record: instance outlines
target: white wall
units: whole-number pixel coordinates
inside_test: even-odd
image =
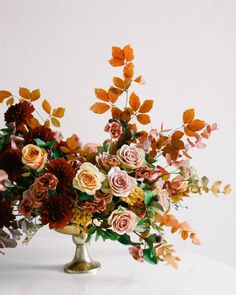
[[[235,142],[236,121],[235,117],[236,105],[235,101],[236,87],[236,0],[230,0],[148,0],[144,1],[136,0],[92,0],[88,1],[74,0],[0,0],[0,88],[16,92],[19,86],[25,86],[31,89],[40,88],[44,97],[48,99],[56,106],[61,105],[66,107],[67,111],[63,124],[63,131],[67,136],[76,131],[86,141],[101,142],[106,136],[103,129],[107,118],[93,115],[87,108],[94,102],[93,87],[108,87],[115,70],[107,64],[112,45],[122,46],[129,43],[134,47],[136,55],[136,71],[144,76],[148,84],[144,87],[135,89],[145,98],[155,98],[156,106],[153,112],[153,125],[158,127],[163,120],[168,128],[178,126],[181,119],[182,111],[194,106],[199,117],[211,122],[218,122],[220,129],[211,139],[207,149],[195,151],[192,163],[198,168],[199,174],[207,174],[212,180],[221,179],[235,186]],[[232,195],[216,199],[212,196],[204,197],[196,197],[188,201],[189,210],[183,210],[180,215],[182,219],[187,218],[200,233],[203,245],[195,248],[188,242],[176,241],[179,250],[189,250],[209,256],[236,266],[236,225],[235,218],[236,200],[234,190]],[[1,105],[1,115],[4,109]]]

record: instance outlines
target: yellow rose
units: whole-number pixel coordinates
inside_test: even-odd
[[[29,167],[38,171],[44,168],[47,158],[47,154],[45,150],[37,146],[32,144],[29,144],[25,146],[22,151],[22,162],[28,166]]]
[[[105,179],[105,175],[99,171],[99,169],[91,163],[86,162],[81,165],[79,170],[78,170],[74,179],[73,180],[73,186],[83,192],[85,192],[89,195],[94,195],[96,191],[100,189],[101,188],[101,184]]]

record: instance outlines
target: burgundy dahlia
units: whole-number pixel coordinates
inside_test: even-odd
[[[19,176],[22,174],[23,170],[23,164],[21,158],[22,156],[20,151],[19,150],[11,149],[10,150],[6,150],[6,151],[0,154],[0,169],[6,171],[10,180],[16,180],[18,176]]]
[[[4,113],[5,122],[9,124],[10,123],[15,123],[17,131],[23,131],[25,130],[24,125],[29,125],[31,122],[31,120],[33,117],[32,113],[34,112],[34,108],[29,102],[25,101],[18,103],[9,107],[5,114]]]
[[[40,126],[33,128],[29,130],[29,132],[25,134],[25,141],[28,145],[28,143],[35,144],[34,139],[38,138],[45,142],[51,141],[55,140],[55,132],[53,132],[50,128],[43,126]]]
[[[0,229],[4,227],[4,226],[8,228],[10,227],[11,221],[13,221],[15,219],[15,215],[13,213],[13,209],[10,203],[10,202],[0,199]]]
[[[65,227],[75,214],[72,211],[72,203],[69,199],[64,196],[60,195],[54,195],[49,198],[45,201],[40,209],[40,214],[42,222],[44,225],[49,224],[49,228],[52,229],[54,228],[57,229]]]
[[[71,164],[69,162],[62,158],[58,158],[58,159],[51,160],[47,165],[46,167],[48,172],[55,175],[58,180],[57,186],[57,190],[63,192],[67,190],[71,187],[75,172],[74,171]]]

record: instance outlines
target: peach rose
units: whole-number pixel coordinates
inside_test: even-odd
[[[133,232],[137,224],[139,219],[137,215],[131,211],[127,210],[114,210],[108,219],[108,224],[111,225],[111,229],[115,232],[121,235],[126,234],[124,233],[129,233]]]
[[[108,175],[109,182],[111,190],[113,194],[114,195],[120,197],[127,197],[130,193],[137,185],[137,184],[136,180],[132,177],[128,175],[126,171],[122,170],[118,167],[112,167],[109,172]]]
[[[117,156],[120,161],[122,166],[128,169],[136,169],[141,166],[142,166],[145,161],[145,153],[143,149],[139,148],[138,148],[134,145],[123,145],[117,152]]]
[[[22,162],[28,166],[29,167],[38,171],[44,168],[47,158],[47,154],[45,150],[37,146],[32,144],[27,144],[22,150]]]
[[[104,174],[100,172],[98,168],[92,164],[88,162],[86,162],[81,165],[79,170],[77,172],[74,179],[73,180],[73,186],[83,192],[85,192],[89,195],[94,195],[96,191],[100,189],[102,183],[105,179],[105,175]]]
[[[179,175],[174,178],[173,179],[170,185],[170,189],[171,193],[182,193],[186,191],[188,187],[189,183],[189,182],[185,180],[183,176]]]

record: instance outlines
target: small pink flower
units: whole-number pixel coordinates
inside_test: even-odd
[[[143,249],[141,247],[137,246],[133,246],[129,248],[129,252],[132,257],[137,261],[141,263],[145,262],[144,261],[143,254]]]
[[[183,176],[179,175],[174,178],[173,179],[169,186],[170,186],[170,191],[172,194],[181,193],[185,192],[187,190],[189,182],[185,180],[185,178]]]
[[[133,232],[137,224],[139,219],[137,215],[131,211],[127,210],[114,210],[108,219],[108,224],[111,225],[111,229],[115,232],[121,235],[126,234],[124,233],[129,233]]]
[[[8,182],[8,175],[6,171],[4,170],[0,170],[0,192],[6,191],[7,190],[6,185]]]
[[[167,211],[168,210],[170,206],[169,199],[169,194],[167,190],[166,189],[162,189],[158,194],[157,199],[158,197],[158,202],[160,203],[164,210],[165,211]]]
[[[117,156],[119,160],[121,163],[121,165],[127,169],[136,169],[143,165],[143,164],[145,161],[145,153],[143,149],[139,148],[138,148],[134,145],[131,144],[130,146],[125,144],[117,151]]]
[[[103,153],[96,156],[96,160],[99,168],[103,170],[104,171],[108,172],[109,171],[111,167],[115,166],[119,166],[120,164],[120,162],[116,156],[114,155],[108,154],[110,153],[103,152]]]
[[[109,121],[105,127],[104,126],[104,131],[110,133],[112,139],[114,139],[119,140],[123,134],[123,129],[121,123],[117,122],[119,121],[110,120]]]
[[[108,178],[111,190],[113,194],[114,195],[120,197],[127,197],[130,193],[137,185],[137,184],[136,180],[132,177],[128,175],[126,171],[122,170],[118,167],[112,167],[109,172],[108,174]]]
[[[136,179],[140,180],[144,180],[144,179],[150,182],[152,182],[156,181],[158,177],[162,174],[160,170],[157,168],[151,168],[147,166],[140,166],[142,167],[137,168],[135,172],[135,175]]]

